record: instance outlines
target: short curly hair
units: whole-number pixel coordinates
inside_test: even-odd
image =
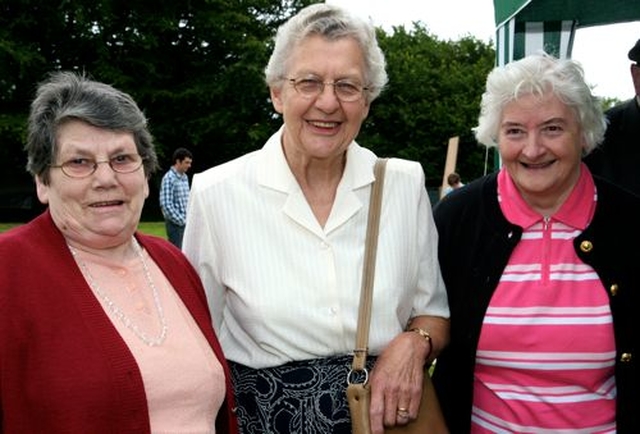
[[[304,8],[279,28],[275,38],[275,47],[265,69],[265,77],[267,84],[271,87],[281,87],[287,74],[288,61],[297,44],[311,36],[318,35],[328,40],[335,40],[345,38],[353,38],[361,48],[365,61],[365,81],[369,91],[365,94],[368,102],[372,102],[378,97],[388,82],[385,57],[378,44],[374,26],[341,8],[332,4],[318,3]]]
[[[539,52],[494,69],[488,76],[486,83],[486,89],[482,97],[479,124],[474,133],[478,141],[488,146],[496,146],[503,110],[507,104],[523,96],[532,94],[541,96],[548,92],[552,92],[565,104],[572,109],[582,130],[586,145],[583,154],[587,155],[603,141],[606,128],[606,121],[599,98],[593,95],[590,86],[585,82],[584,71],[578,62],[568,59],[558,59],[544,52]]]
[[[59,150],[56,140],[58,128],[68,120],[75,119],[99,128],[132,133],[138,153],[143,157],[143,165],[145,173],[148,178],[158,169],[158,161],[151,133],[148,128],[147,119],[131,96],[109,85],[92,80],[85,75],[66,71],[58,71],[49,75],[48,79],[41,83],[37,90],[35,99],[32,103],[28,123],[28,134],[25,148],[28,157],[27,171],[34,176],[39,176],[44,185],[49,183],[50,165],[54,162]]]

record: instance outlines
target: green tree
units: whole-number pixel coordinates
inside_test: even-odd
[[[195,154],[194,170],[198,171],[253,149],[276,127],[262,75],[270,50],[271,38],[277,26],[311,0],[292,0],[277,2],[266,0],[190,0],[182,2],[171,0],[62,0],[46,2],[39,0],[1,0],[0,8],[0,159],[9,170],[1,171],[0,184],[32,189],[32,182],[24,171],[25,159],[22,149],[29,103],[36,85],[52,71],[61,69],[80,71],[132,94],[149,118],[161,159],[166,169],[173,149],[179,146],[189,147]],[[145,211],[157,211],[154,192]],[[158,178],[151,184],[157,188]]]
[[[604,111],[605,111],[624,101],[622,101],[617,98],[615,98],[605,97],[601,99],[601,105]]]
[[[394,155],[420,161],[424,167],[428,186],[437,186],[441,183],[449,137],[460,136],[460,145],[458,157],[458,169],[466,180],[482,175],[484,156],[484,148],[477,145],[471,130],[476,125],[480,100],[487,74],[494,65],[495,53],[491,46],[473,37],[466,37],[456,41],[443,41],[432,35],[421,24],[415,24],[410,32],[402,26],[395,27],[390,35],[379,30],[378,36],[382,47],[386,54],[389,83],[388,87],[374,104],[359,140],[369,145],[382,155]]]
[[[33,191],[33,182],[26,173],[23,147],[28,106],[36,86],[51,71],[64,69],[84,72],[98,80],[110,83],[132,95],[148,116],[164,170],[168,168],[171,152],[178,146],[189,147],[195,154],[192,174],[260,147],[282,122],[274,113],[263,77],[263,70],[272,48],[272,38],[278,26],[311,0],[274,1],[270,0],[189,0],[182,2],[171,0],[0,0],[0,160],[4,168],[0,172],[0,192],[15,189]],[[378,28],[379,40],[387,58],[390,83],[380,99],[375,102],[358,140],[382,155],[397,156],[418,160],[424,165],[429,186],[440,184],[448,140],[451,136],[461,136],[458,168],[466,180],[479,175],[483,152],[470,135],[477,116],[479,99],[486,75],[493,63],[494,53],[491,47],[473,38],[464,38],[458,41],[441,41],[429,34],[425,28],[417,25],[409,31],[400,26],[388,34]],[[145,215],[158,216],[157,193],[161,172],[152,181],[152,192],[145,209]]]

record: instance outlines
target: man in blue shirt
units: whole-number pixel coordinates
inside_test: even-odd
[[[172,158],[173,165],[165,174],[162,179],[160,190],[160,206],[164,217],[166,230],[169,241],[181,249],[184,228],[186,223],[186,214],[190,187],[188,177],[186,173],[191,166],[193,158],[192,153],[185,148],[179,148],[174,151]]]

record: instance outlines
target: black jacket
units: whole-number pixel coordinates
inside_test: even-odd
[[[438,358],[434,374],[434,383],[452,434],[469,433],[471,420],[472,390],[476,351],[483,319],[489,302],[512,252],[522,235],[522,228],[509,223],[502,214],[497,198],[497,172],[471,182],[442,200],[434,207],[434,215],[439,234],[439,260],[447,290],[451,313],[451,343]],[[617,387],[617,429],[619,434],[640,433],[640,323],[640,199],[601,179],[595,178],[598,201],[592,222],[573,243],[580,259],[594,268],[608,291],[613,318],[617,353],[615,372]]]
[[[631,191],[640,196],[640,108],[635,97],[611,108],[606,112],[608,125],[603,143],[583,159],[593,174],[601,176]]]

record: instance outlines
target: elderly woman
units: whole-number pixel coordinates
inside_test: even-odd
[[[31,107],[27,145],[28,170],[34,175],[39,199],[49,208],[32,222],[0,235],[0,432],[13,433],[213,433],[236,433],[237,424],[231,411],[234,404],[229,371],[213,330],[202,284],[185,256],[168,241],[136,232],[145,199],[149,192],[148,179],[157,167],[157,159],[145,117],[131,97],[107,85],[67,72],[58,72],[40,86]]]
[[[433,209],[439,233],[439,257],[451,309],[451,344],[439,357],[433,379],[452,433],[531,432],[640,433],[640,374],[636,351],[640,351],[637,317],[640,304],[640,282],[638,255],[633,253],[640,243],[640,200],[606,181],[593,177],[581,160],[602,140],[606,127],[600,103],[591,93],[579,64],[540,53],[495,69],[488,77],[476,134],[481,143],[498,146],[503,165],[499,171],[472,182]]]
[[[194,176],[188,210],[183,248],[202,278],[225,355],[230,358],[241,429],[245,433],[351,433],[345,390],[355,344],[368,208],[376,155],[354,142],[374,100],[387,82],[384,57],[377,43],[374,27],[335,6],[317,3],[302,10],[278,30],[274,50],[265,72],[274,108],[283,118],[283,126],[257,151]],[[372,390],[371,419],[374,433],[381,433],[384,425],[405,424],[417,416],[424,366],[436,357],[448,339],[448,306],[437,260],[437,237],[420,163],[393,158],[388,162],[384,188],[369,344],[370,355],[378,356],[370,376]]]

